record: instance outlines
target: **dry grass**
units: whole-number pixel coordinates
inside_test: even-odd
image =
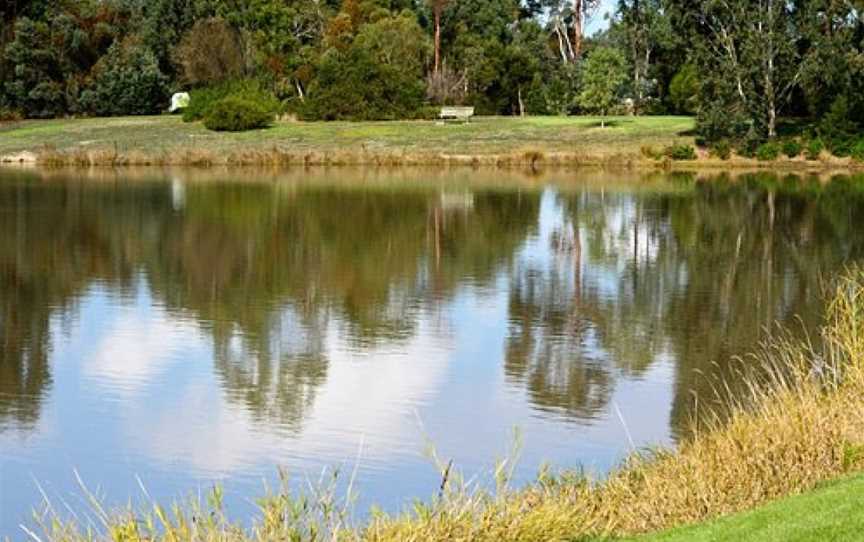
[[[266,148],[240,148],[225,152],[190,147],[166,152],[148,153],[140,150],[120,151],[109,149],[74,149],[62,151],[46,148],[36,153],[38,165],[51,168],[69,167],[136,166],[188,166],[201,167],[224,166],[238,167],[357,166],[441,166],[510,168],[535,170],[542,167],[583,166],[606,166],[633,167],[639,165],[649,167],[668,168],[669,164],[643,160],[628,154],[593,155],[574,152],[547,153],[533,148],[516,149],[511,151],[487,154],[455,154],[439,152],[381,150],[358,149],[354,150],[308,150],[292,151],[278,147]]]
[[[35,154],[37,164],[44,167],[107,167],[161,166],[202,167],[226,166],[237,167],[359,166],[393,167],[434,166],[538,170],[546,168],[579,167],[607,167],[661,170],[746,170],[757,171],[762,170],[821,173],[826,171],[855,172],[864,169],[864,163],[831,157],[815,161],[796,159],[780,159],[770,162],[737,157],[725,161],[705,156],[696,160],[674,161],[667,158],[654,158],[645,154],[613,149],[607,152],[581,151],[560,151],[548,152],[532,147],[519,148],[490,153],[467,154],[429,150],[350,148],[345,149],[293,150],[274,146],[269,148],[261,147],[236,147],[229,150],[218,150],[194,147],[147,151],[142,149],[120,150],[109,148],[73,148],[60,151],[49,147],[39,148]]]
[[[93,505],[98,521],[89,533],[80,531],[79,523],[63,522],[49,506],[41,516],[41,528],[34,540],[78,541],[86,539],[196,541],[292,540],[401,541],[571,541],[601,539],[662,530],[752,508],[780,497],[806,491],[864,465],[864,269],[852,269],[836,285],[821,336],[803,344],[780,332],[758,352],[739,362],[747,386],[744,393],[718,389],[719,404],[711,406],[714,416],[694,428],[692,436],[675,451],[637,452],[604,480],[592,481],[576,472],[541,476],[536,485],[520,490],[507,489],[510,462],[502,462],[496,474],[498,489],[494,493],[479,490],[442,465],[445,474],[441,492],[429,503],[401,516],[375,515],[361,528],[350,527],[344,521],[350,500],[337,500],[332,483],[304,497],[281,491],[261,500],[261,513],[253,528],[245,530],[228,520],[221,511],[218,492],[206,503],[192,503],[169,513],[155,505],[149,513],[105,512],[94,498]]]

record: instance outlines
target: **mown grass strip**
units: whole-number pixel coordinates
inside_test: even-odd
[[[755,510],[724,518],[702,525],[689,526],[658,534],[629,539],[625,542],[831,542],[852,542],[864,539],[864,476],[860,475],[822,485],[812,492],[782,500]]]

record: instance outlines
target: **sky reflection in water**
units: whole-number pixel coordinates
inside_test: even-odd
[[[37,480],[51,497],[82,505],[73,470],[114,504],[140,497],[136,475],[156,500],[168,500],[222,482],[232,510],[243,515],[282,465],[300,482],[328,468],[357,469],[360,514],[373,502],[395,511],[414,498],[433,494],[440,478],[425,453],[429,442],[467,474],[485,474],[510,445],[514,428],[520,428],[525,442],[515,482],[529,482],[543,462],[604,472],[634,446],[675,443],[693,412],[693,392],[708,395],[712,379],[729,374],[728,358],[751,349],[774,321],[813,329],[821,314],[820,281],[861,256],[863,236],[855,230],[864,202],[860,181],[775,180],[769,176],[717,181],[597,173],[559,174],[539,179],[465,173],[368,174],[343,170],[235,181],[228,174],[199,179],[186,171],[153,178],[88,178],[80,174],[1,173],[0,183],[0,535],[13,535],[39,497]]]

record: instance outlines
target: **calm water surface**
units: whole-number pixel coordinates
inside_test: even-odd
[[[142,499],[137,476],[156,500],[169,501],[217,483],[224,486],[230,511],[242,517],[281,465],[301,484],[329,468],[357,471],[358,515],[375,502],[392,511],[434,493],[441,477],[426,454],[429,443],[464,472],[484,478],[520,429],[524,443],[514,482],[530,481],[543,463],[605,472],[634,446],[675,444],[694,412],[694,396],[710,397],[713,379],[729,374],[729,357],[751,351],[773,322],[813,329],[819,323],[821,281],[864,255],[864,181],[757,178],[701,181],[688,177],[598,173],[562,173],[530,178],[498,173],[379,173],[350,170],[284,174],[166,172],[30,173],[0,170],[0,534],[18,538],[42,489],[55,500],[83,506],[74,471],[112,504]]]

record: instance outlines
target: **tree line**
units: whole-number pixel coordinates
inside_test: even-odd
[[[700,135],[707,141],[731,140],[754,147],[783,133],[785,118],[802,119],[840,153],[854,145],[864,117],[864,0],[619,0],[605,30],[587,36],[586,21],[600,16],[596,0],[8,0],[3,5],[0,45],[0,107],[6,116],[45,117],[158,113],[165,109],[170,93],[191,89],[217,98],[236,93],[269,109],[307,119],[397,119],[430,117],[441,104],[474,106],[479,115],[616,113],[697,115]]]

